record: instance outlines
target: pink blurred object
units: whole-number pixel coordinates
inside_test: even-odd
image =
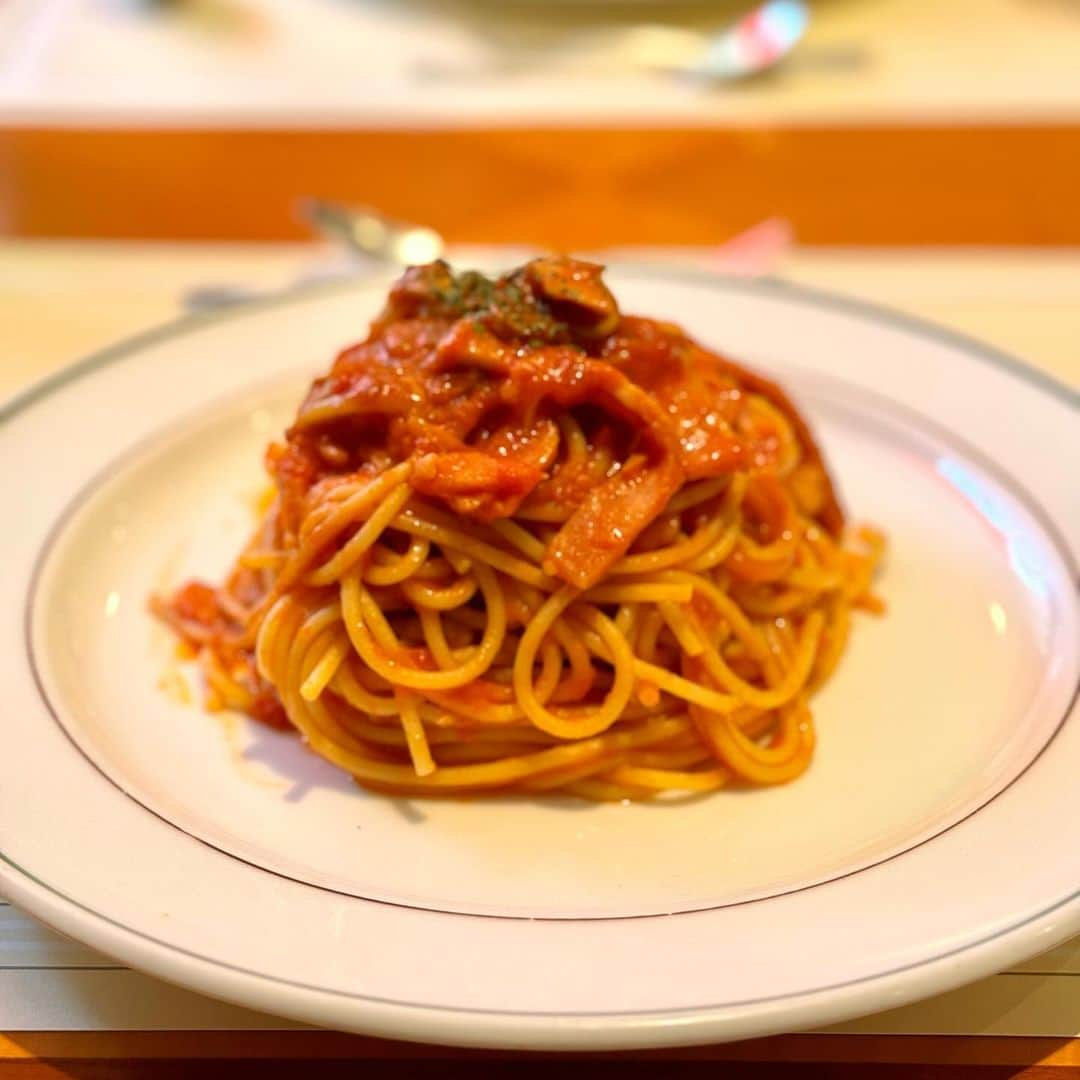
[[[790,222],[783,218],[769,218],[736,235],[716,248],[709,259],[709,266],[714,269],[745,276],[760,276],[773,273],[784,257],[791,251],[795,241],[794,232]]]

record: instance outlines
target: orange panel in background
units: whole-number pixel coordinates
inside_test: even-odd
[[[515,242],[581,248],[630,243],[708,244],[775,214],[791,219],[801,242],[813,244],[956,244],[1035,245],[1080,244],[1080,124],[1036,126],[903,126],[738,128],[426,130],[180,130],[0,128],[0,222],[7,235],[179,239],[284,240],[306,235],[293,210],[296,198],[313,194],[372,205],[389,214],[435,226],[452,241]]]

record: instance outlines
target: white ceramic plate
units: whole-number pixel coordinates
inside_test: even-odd
[[[810,772],[789,786],[668,805],[594,806],[568,801],[396,801],[364,793],[292,739],[237,718],[215,719],[181,698],[170,639],[146,614],[146,595],[194,573],[214,578],[224,570],[251,524],[264,442],[286,422],[305,384],[344,343],[362,336],[386,289],[382,278],[319,289],[166,328],[90,359],[10,404],[0,425],[0,504],[15,511],[0,535],[4,600],[0,617],[0,888],[43,920],[139,968],[219,997],[328,1026],[451,1043],[539,1047],[628,1047],[724,1039],[823,1024],[948,988],[1050,947],[1080,929],[1080,718],[1075,700],[1080,652],[1076,564],[1080,538],[1078,409],[1068,392],[985,348],[878,310],[784,286],[623,267],[610,274],[625,309],[676,319],[707,342],[779,376],[812,416],[852,514],[885,527],[892,547],[881,589],[891,607],[886,619],[861,618],[842,669],[816,703],[820,743]]]

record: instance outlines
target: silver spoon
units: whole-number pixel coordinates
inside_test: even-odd
[[[304,221],[325,238],[342,245],[352,252],[380,261],[403,266],[430,262],[441,255],[445,246],[442,237],[431,228],[391,219],[369,207],[353,207],[315,198],[308,198],[299,203],[299,214]]]
[[[429,262],[439,257],[445,248],[443,238],[432,228],[391,219],[369,207],[354,207],[309,197],[298,204],[298,215],[318,234],[349,254],[391,266],[404,266]],[[181,298],[184,308],[194,311],[226,307],[265,297],[284,290],[258,290],[230,284],[209,284],[188,289]],[[314,268],[289,285],[352,276],[356,271],[356,263],[337,264],[330,267]]]

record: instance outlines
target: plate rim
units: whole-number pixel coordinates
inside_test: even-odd
[[[201,955],[129,927],[70,898],[0,854],[0,876],[15,902],[34,914],[47,909],[47,924],[143,971],[177,985],[233,1004],[327,1027],[329,1015],[335,1028],[374,1036],[441,1045],[538,1050],[609,1050],[690,1045],[776,1033],[776,1014],[784,1014],[784,1031],[829,1025],[921,1000],[991,975],[1030,955],[1029,935],[1038,934],[1043,952],[1071,938],[1080,928],[1080,890],[1026,920],[938,956],[873,975],[808,991],[725,1004],[607,1013],[581,1012],[570,1015],[536,1011],[503,1011],[413,1003],[367,995],[356,995],[269,976]],[[956,961],[968,958],[962,970]]]
[[[785,1023],[814,1024],[842,1019],[938,992],[995,970],[1030,952],[1032,934],[1047,948],[1080,930],[1080,890],[1022,921],[938,956],[836,985],[730,1005],[682,1007],[638,1012],[560,1014],[420,1005],[308,986],[308,1004],[279,998],[302,987],[263,973],[241,972],[225,962],[201,956],[119,923],[40,880],[3,855],[0,878],[11,897],[70,933],[159,976],[238,1003],[324,1023],[329,1013],[317,1003],[325,998],[364,1003],[364,1017],[337,1015],[332,1022],[348,1028],[404,1038],[470,1045],[558,1048],[590,1048],[673,1045],[775,1030],[776,1020],[762,1004],[783,1008]],[[1028,383],[1065,405],[1080,404],[1080,393],[1001,350],[927,320],[842,294],[773,279],[751,279],[685,266],[612,259],[612,269],[798,302],[812,308],[825,308],[952,347]],[[1,425],[59,389],[152,346],[233,318],[373,284],[392,273],[379,268],[332,281],[307,284],[221,310],[186,315],[122,340],[42,378],[0,404]],[[464,1031],[458,1024],[466,1015],[474,1026]],[[748,1024],[741,1011],[758,1009]],[[238,978],[257,985],[232,986]],[[1063,553],[1072,557],[1072,545],[1066,542]]]

